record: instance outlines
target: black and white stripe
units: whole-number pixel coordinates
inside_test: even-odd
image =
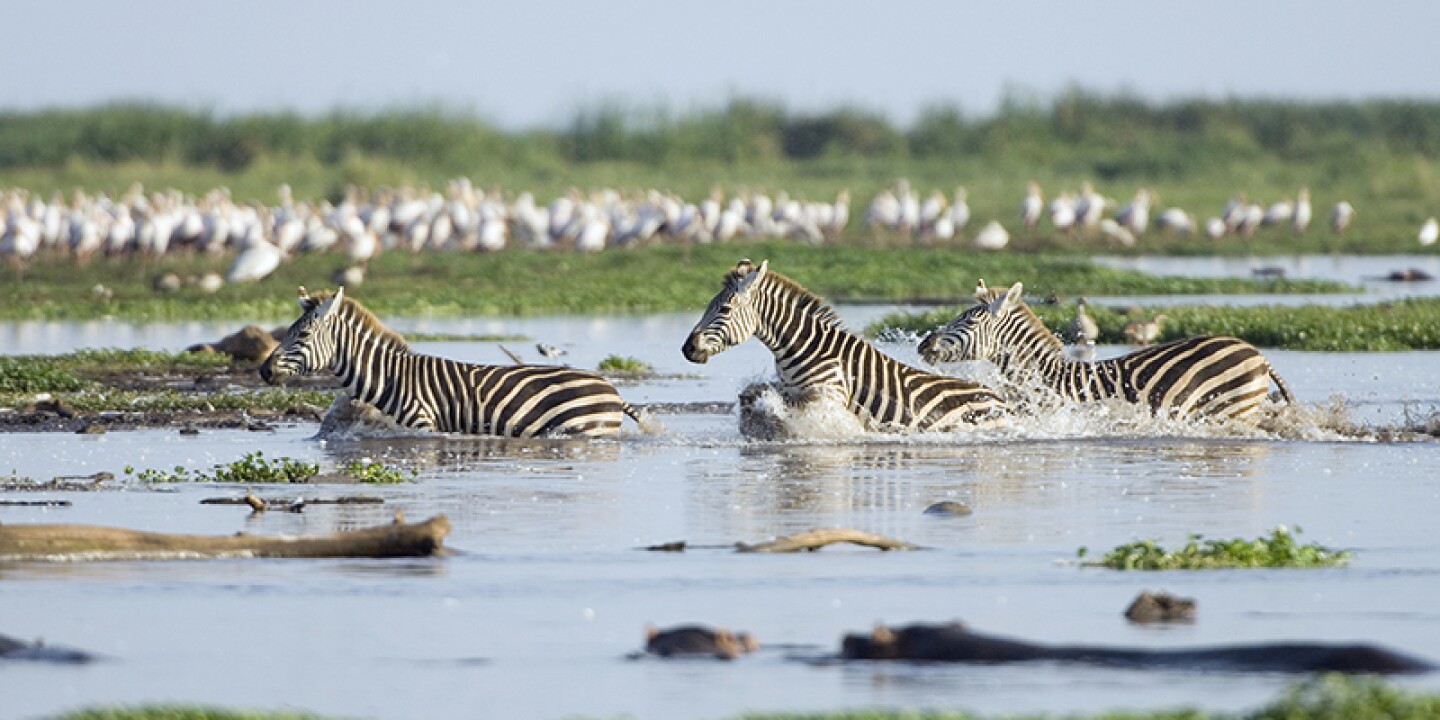
[[[636,411],[623,401],[610,383],[593,373],[566,368],[528,365],[479,365],[415,353],[399,335],[383,327],[369,310],[344,297],[344,290],[310,297],[301,287],[299,301],[303,313],[259,370],[269,384],[327,368],[339,377],[355,399],[369,403],[407,427],[447,432],[516,437],[566,436],[604,437],[617,435],[625,414],[639,421]]]
[[[853,412],[872,429],[897,430],[945,430],[995,419],[1007,412],[1004,401],[996,392],[977,384],[916,369],[886,356],[861,338],[844,329],[834,311],[814,295],[783,275],[768,271],[768,260],[757,268],[744,259],[726,276],[722,290],[715,297],[681,349],[687,359],[698,364],[754,335],[774,353],[782,394],[790,404],[804,404],[827,396]]]
[[[1234,337],[1197,336],[1150,347],[1116,358],[1094,362],[1073,361],[1066,357],[1062,343],[1023,301],[1020,282],[1008,289],[986,289],[982,279],[976,293],[977,304],[922,340],[918,351],[930,363],[985,359],[996,364],[1007,379],[1018,384],[1036,380],[1065,398],[1083,402],[1117,398],[1147,406],[1158,415],[1183,416],[1245,417],[1255,412],[1266,397],[1273,379],[1281,401],[1294,402],[1288,387],[1254,346]]]

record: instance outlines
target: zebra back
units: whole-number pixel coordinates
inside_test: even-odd
[[[413,352],[403,337],[383,326],[367,308],[343,296],[343,289],[335,294],[302,295],[301,306],[306,310],[262,367],[262,375],[270,382],[326,367],[336,374],[355,399],[369,403],[407,427],[448,432],[516,437],[565,436],[599,437],[616,435],[625,414],[639,418],[607,381],[593,373],[568,368],[530,365],[480,365]]]
[[[1197,336],[1144,348],[1120,357],[1094,362],[1073,361],[1065,356],[1063,345],[1023,301],[1023,286],[1018,283],[1010,288],[987,289],[982,279],[977,290],[977,304],[921,341],[920,352],[927,362],[986,360],[994,362],[1006,378],[1019,385],[1032,380],[1070,400],[1085,402],[1116,398],[1147,406],[1154,412],[1170,415],[1247,416],[1256,411],[1274,379],[1282,401],[1294,401],[1287,387],[1255,346],[1234,337]]]

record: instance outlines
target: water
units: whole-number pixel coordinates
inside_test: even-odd
[[[1440,497],[1440,442],[1291,441],[1267,435],[1104,425],[1063,413],[994,433],[899,440],[867,437],[826,443],[749,443],[739,439],[733,414],[664,414],[667,434],[591,443],[440,438],[327,442],[307,440],[314,426],[283,427],[276,433],[139,431],[89,437],[55,434],[0,435],[0,471],[35,477],[182,464],[199,471],[254,450],[334,465],[365,456],[417,468],[420,481],[399,486],[272,488],[260,495],[371,493],[386,498],[385,506],[311,506],[302,514],[273,512],[249,519],[243,507],[199,505],[201,498],[244,493],[241,487],[194,484],[70,495],[71,508],[0,508],[0,522],[77,522],[191,533],[318,533],[388,521],[397,508],[410,519],[448,514],[455,557],[414,560],[256,560],[0,566],[0,632],[84,648],[110,658],[83,669],[8,663],[0,673],[0,717],[31,717],[103,703],[186,702],[389,718],[465,716],[726,718],[748,711],[887,707],[968,709],[987,713],[1193,706],[1232,711],[1272,700],[1293,678],[1263,674],[1141,673],[1064,666],[946,667],[808,662],[836,650],[845,632],[866,632],[873,624],[964,619],[980,630],[1041,641],[1161,646],[1290,639],[1370,641],[1440,661],[1440,546],[1431,519]],[[730,401],[745,383],[771,373],[769,353],[753,342],[694,367],[678,350],[694,313],[627,318],[413,321],[397,329],[518,334],[566,348],[565,362],[589,368],[611,352],[639,357],[670,377],[620,387],[632,403]],[[1266,353],[1303,402],[1318,406],[1342,395],[1352,420],[1379,426],[1440,409],[1439,353],[1368,354]],[[1104,549],[1147,536],[1174,545],[1192,531],[1211,537],[1257,536],[1282,523],[1305,528],[1301,539],[1356,551],[1352,566],[1336,570],[1126,574],[1077,567],[1076,548]],[[818,527],[856,527],[932,548],[911,554],[840,548],[793,556],[738,555],[718,548],[654,554],[634,548],[677,539],[705,546],[751,541]],[[731,663],[629,660],[649,622],[663,627],[692,621],[751,631],[763,650]],[[1174,628],[1131,627],[1120,613],[1141,589],[1166,590],[1199,600],[1198,622]],[[421,349],[479,361],[504,361],[495,343],[431,343]],[[219,336],[208,327],[168,326],[146,331],[177,345]],[[975,513],[959,519],[923,515],[930,502],[965,501]],[[1400,682],[1435,691],[1440,677],[1428,675]],[[882,309],[845,309],[853,327]],[[503,344],[536,361],[532,341]],[[82,343],[57,327],[48,342]],[[914,347],[890,345],[892,354],[913,361]]]

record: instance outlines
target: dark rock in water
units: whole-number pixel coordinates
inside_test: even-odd
[[[104,434],[108,431],[104,424],[97,422],[89,422],[76,431],[77,434],[95,435]]]
[[[941,501],[932,504],[924,510],[924,514],[957,517],[969,516],[974,512],[965,503],[954,501]]]
[[[1167,622],[1187,622],[1195,620],[1196,600],[1189,598],[1182,598],[1165,593],[1151,593],[1146,591],[1139,594],[1125,611],[1125,615],[1131,622],[1144,623]]]
[[[228,336],[215,343],[202,343],[187,348],[187,352],[222,352],[242,361],[259,362],[267,358],[278,344],[272,333],[253,325],[247,325],[239,331]]]
[[[178,431],[180,435],[193,436],[200,434],[200,430],[193,425],[186,425]]]
[[[1251,272],[1254,277],[1281,279],[1286,277],[1286,269],[1282,266],[1276,266],[1272,265],[1253,268]]]
[[[946,624],[918,624],[895,628],[879,626],[869,635],[846,635],[842,641],[841,658],[851,660],[892,660],[989,664],[1038,661],[1079,663],[1128,669],[1201,670],[1252,672],[1312,673],[1328,671],[1350,673],[1418,673],[1437,669],[1430,662],[1373,645],[1286,642],[1175,649],[1152,649],[1075,645],[1049,645],[980,634],[970,630],[961,622]]]
[[[57,646],[49,646],[40,641],[29,643],[0,634],[0,661],[17,660],[48,662],[67,664],[82,664],[94,661],[96,657],[83,651]]]
[[[749,633],[733,634],[724,629],[718,629],[697,625],[690,625],[661,630],[649,625],[646,631],[646,652],[661,657],[712,657],[717,659],[730,660],[742,654],[756,651],[759,645]]]

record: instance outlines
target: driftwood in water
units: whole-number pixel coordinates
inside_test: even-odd
[[[323,504],[346,505],[356,504],[360,505],[383,504],[385,499],[376,496],[356,495],[348,495],[329,498],[303,498],[303,503],[307,505],[319,505]],[[254,505],[249,501],[250,495],[234,497],[215,497],[202,499],[199,504],[210,505]],[[297,501],[297,497],[272,497],[258,499],[267,506],[285,507]]]
[[[776,538],[770,541],[751,545],[738,542],[736,548],[738,552],[756,553],[771,553],[813,551],[830,544],[841,543],[849,543],[886,550],[915,550],[920,548],[912,544],[883,536],[847,528],[819,529]]]
[[[447,517],[440,515],[424,522],[408,524],[402,522],[314,537],[256,536],[243,533],[231,536],[208,536],[155,533],[88,525],[0,525],[0,560],[64,560],[180,559],[234,557],[287,557],[291,558],[424,556],[438,554],[450,527]]]
[[[68,500],[18,500],[0,499],[0,506],[9,507],[68,507],[72,506],[72,502]]]

